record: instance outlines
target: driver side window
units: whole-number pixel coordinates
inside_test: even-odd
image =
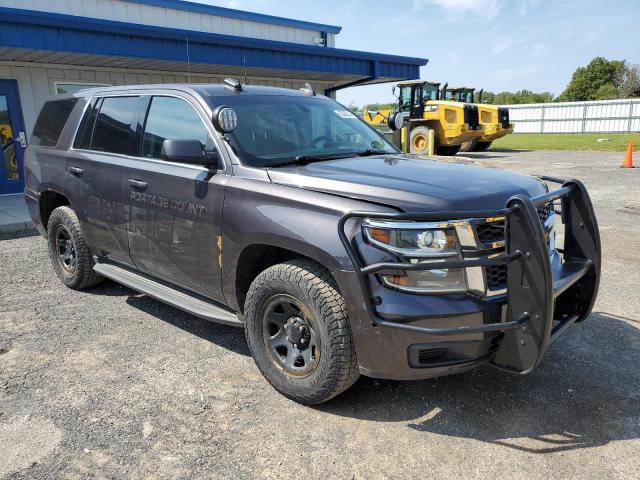
[[[162,144],[165,139],[178,140],[178,139],[199,140],[202,144],[205,150],[214,150],[213,141],[201,118],[192,106],[183,99],[172,97],[154,96],[148,111],[143,138],[142,157],[160,159]]]

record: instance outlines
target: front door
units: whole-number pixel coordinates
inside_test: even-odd
[[[125,168],[124,175],[125,194],[128,199],[129,235],[129,245],[131,257],[138,268],[145,273],[219,301],[224,301],[221,288],[220,243],[224,187],[228,177],[223,172],[213,172],[204,167],[161,160],[162,143],[166,139],[180,139],[199,140],[207,151],[215,148],[213,139],[202,116],[194,105],[185,99],[172,96],[153,96],[146,116],[141,147],[141,158]]]
[[[23,152],[27,144],[23,119],[19,99],[18,86],[16,80],[0,80],[0,144],[2,148],[2,157],[0,163],[0,195],[18,193],[23,191],[24,187]]]

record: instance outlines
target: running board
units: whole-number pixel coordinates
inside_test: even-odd
[[[94,270],[105,277],[151,297],[185,311],[203,319],[232,326],[243,327],[243,323],[235,313],[220,307],[209,301],[202,299],[197,296],[160,283],[140,274],[113,264],[96,262]]]

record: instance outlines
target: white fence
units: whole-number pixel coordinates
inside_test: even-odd
[[[514,133],[598,133],[635,132],[640,131],[640,99],[622,99],[597,101],[505,105],[503,106],[509,108],[510,122],[514,124]]]

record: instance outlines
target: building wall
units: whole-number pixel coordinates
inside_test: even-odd
[[[622,99],[618,100],[593,101],[585,102],[567,102],[536,104],[503,105],[509,109],[510,120],[514,125],[514,133],[599,133],[632,132],[640,131],[640,99]]]
[[[18,83],[26,131],[29,136],[32,132],[35,120],[43,103],[47,97],[56,93],[55,82],[121,85],[130,85],[156,83],[188,83],[187,73],[163,71],[97,67],[73,67],[65,65],[57,65],[20,62],[0,62],[0,79],[16,79]],[[248,76],[247,80],[248,84],[288,88],[301,88],[307,80],[303,79],[279,79]],[[211,74],[207,75],[191,74],[191,83],[221,83],[226,76]],[[321,92],[334,85],[330,83],[309,81],[316,91]]]
[[[314,45],[314,39],[320,36],[320,32],[307,29],[237,19],[175,9],[166,8],[118,0],[0,0],[0,6],[23,9],[57,13],[148,25],[256,38]],[[335,46],[335,34],[329,33],[327,40],[328,47]]]

